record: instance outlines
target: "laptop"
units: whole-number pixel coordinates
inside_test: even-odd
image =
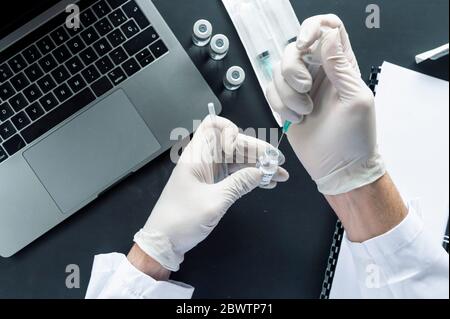
[[[150,0],[27,1],[16,0],[2,10],[2,24],[0,31],[0,257],[10,257],[36,239],[92,201],[104,192],[167,150],[176,142],[170,139],[171,130],[180,127],[193,130],[193,120],[203,118],[207,113],[207,103],[214,102],[220,112],[219,102],[166,23]],[[67,5],[77,5],[66,13]]]

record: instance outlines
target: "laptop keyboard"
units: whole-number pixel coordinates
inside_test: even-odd
[[[168,52],[167,47],[134,0],[89,0],[79,2],[81,26],[78,30],[66,28],[65,22],[68,14],[63,12],[0,53],[0,163],[4,161],[71,116],[115,87],[128,78],[159,59]]]

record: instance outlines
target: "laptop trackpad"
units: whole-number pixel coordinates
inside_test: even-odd
[[[50,194],[64,213],[74,210],[130,171],[134,167],[148,158],[160,149],[160,145],[123,91],[119,90],[103,100],[64,126],[24,153],[26,159]]]

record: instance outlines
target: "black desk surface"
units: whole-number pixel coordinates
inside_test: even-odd
[[[291,172],[291,180],[274,191],[257,190],[241,200],[233,207],[210,237],[187,255],[181,271],[173,275],[174,279],[196,286],[195,298],[315,298],[319,296],[331,239],[336,219],[331,210],[286,143],[281,146],[287,158],[286,168]],[[87,287],[94,255],[111,252],[128,252],[134,234],[144,223],[169,177],[174,166],[165,154],[13,257],[0,260],[0,298],[82,298]],[[220,0],[154,0],[156,5],[194,61],[223,103],[224,111],[222,115],[232,120],[240,127],[276,127],[239,39]],[[300,20],[316,14],[335,13],[345,22],[365,79],[371,66],[380,64],[385,60],[448,80],[448,58],[419,66],[414,65],[414,55],[448,42],[448,0],[377,0],[381,10],[381,29],[367,29],[364,24],[366,16],[365,9],[370,2],[350,0],[291,0]],[[215,31],[229,35],[231,42],[231,51],[225,62],[212,66],[206,63],[201,52],[190,45],[191,26],[198,18],[207,18],[213,23]],[[237,95],[231,96],[222,93],[220,82],[222,75],[229,65],[241,65],[247,70],[248,79]],[[65,285],[65,269],[67,264],[78,264],[81,270],[81,288],[68,290]]]

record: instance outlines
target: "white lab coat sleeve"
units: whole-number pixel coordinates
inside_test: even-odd
[[[91,276],[86,295],[86,299],[188,299],[192,297],[194,288],[175,281],[158,281],[141,272],[132,265],[128,260],[125,255],[117,253],[95,255]]]
[[[362,297],[371,299],[378,298],[403,298],[408,299],[415,298],[449,298],[449,256],[442,246],[433,241],[414,205],[409,205],[409,212],[406,218],[396,227],[387,233],[363,243],[352,243],[346,238],[347,243],[351,251],[356,270],[356,274]]]

